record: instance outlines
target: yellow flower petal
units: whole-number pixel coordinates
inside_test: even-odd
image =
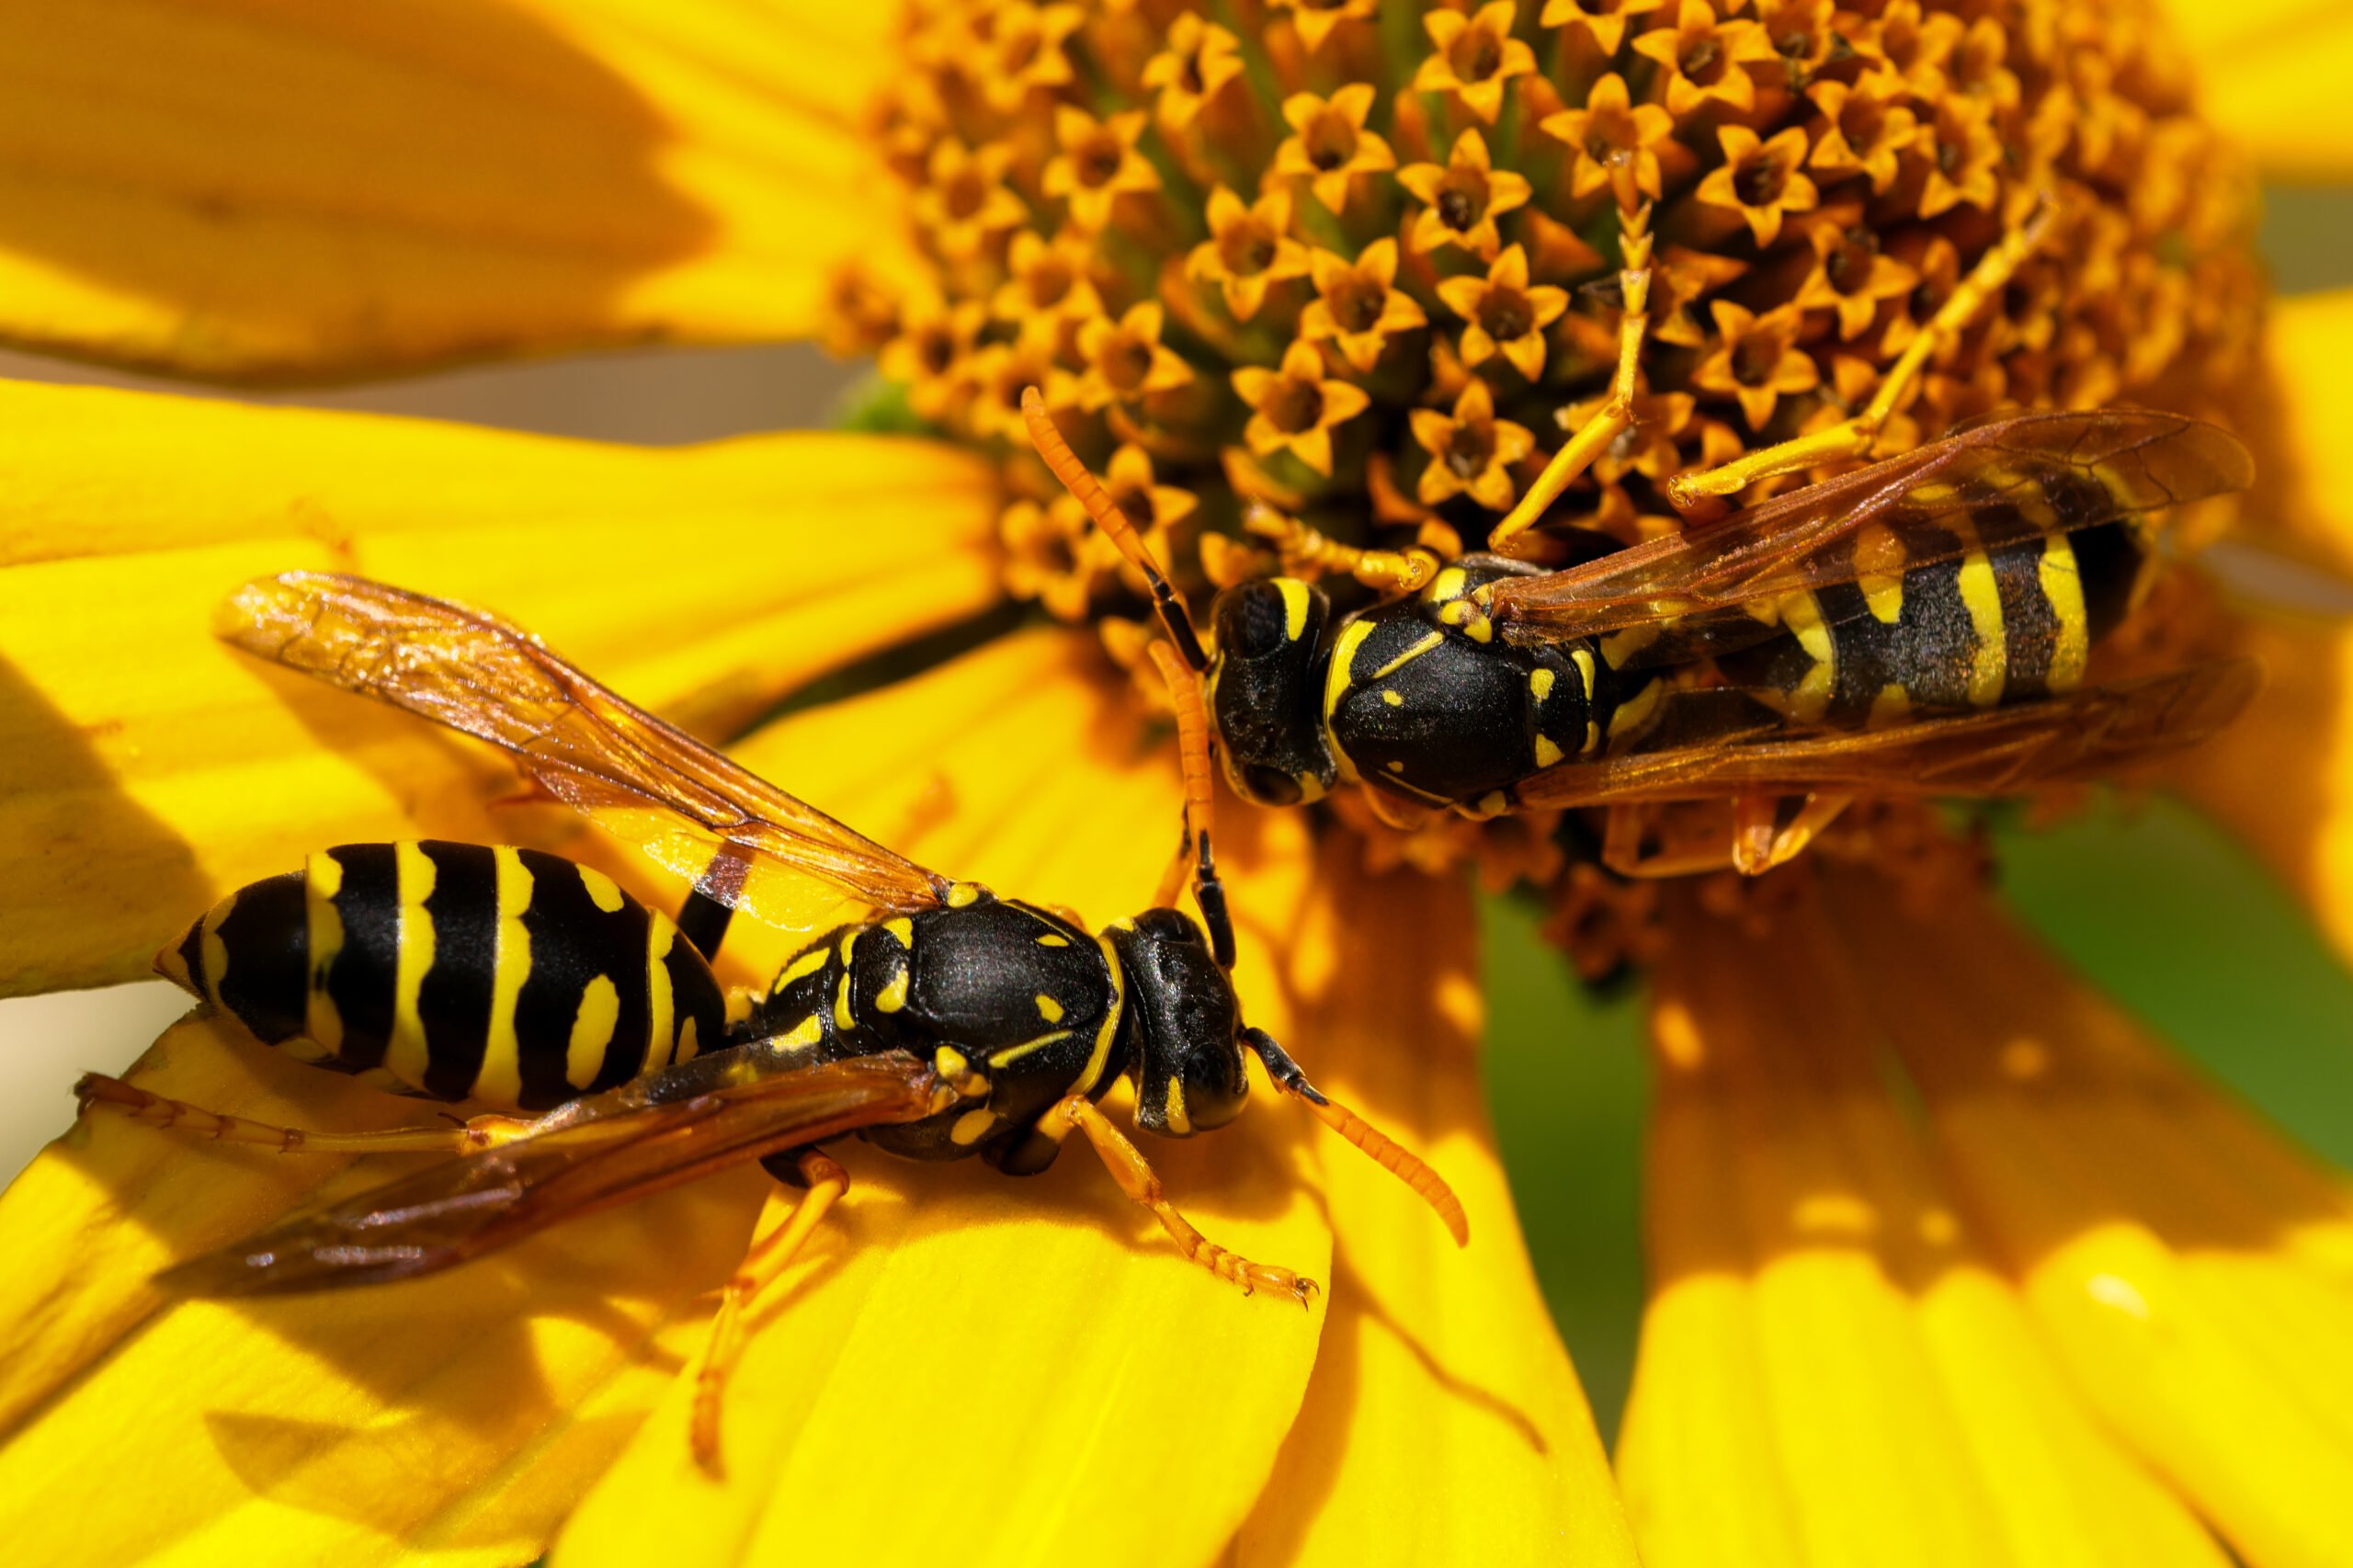
[[[0,1363],[0,1525],[25,1562],[278,1562],[509,1563],[529,1559],[632,1430],[698,1343],[702,1294],[727,1274],[746,1233],[761,1178],[748,1172],[571,1226],[462,1271],[375,1290],[165,1308],[147,1280],[153,1270],[267,1222],[321,1183],[341,1195],[382,1179],[398,1165],[217,1146],[111,1119],[85,1125],[51,1148],[0,1200],[0,1233],[15,1260],[0,1288],[10,1353]],[[189,1023],[170,1031],[139,1071],[148,1087],[258,1119],[358,1128],[423,1119],[415,1108],[255,1045],[233,1027]],[[122,1506],[125,1475],[139,1476],[137,1506]]]
[[[0,994],[139,977],[159,942],[227,888],[293,867],[303,852],[338,842],[428,833],[494,841],[551,831],[525,817],[484,815],[484,792],[508,790],[504,767],[400,716],[236,655],[209,635],[216,603],[249,576],[292,568],[353,569],[492,607],[525,623],[637,700],[705,729],[742,721],[810,676],[990,604],[999,592],[986,551],[996,505],[985,470],[957,451],[905,440],[804,434],[662,450],[603,447],[413,422],[0,382],[0,842],[24,846],[0,888]]]
[[[2306,900],[2338,952],[2353,957],[2353,633],[2344,618],[2344,585],[2316,582],[2320,600],[2336,601],[2323,617],[2300,614],[2301,601],[2281,604],[2279,586],[2256,583],[2234,649],[2261,660],[2268,681],[2247,710],[2225,733],[2169,765],[2168,776],[2196,801],[2232,828]],[[2265,407],[2279,424],[2264,444],[2257,486],[2242,526],[2254,545],[2309,558],[2345,581],[2353,581],[2353,491],[2332,478],[2346,432],[2353,429],[2353,391],[2342,368],[2353,359],[2353,289],[2283,301],[2274,306],[2265,347],[2272,385]]]
[[[1238,910],[1295,933],[1285,975],[1294,1017],[1284,1041],[1318,1085],[1429,1160],[1463,1199],[1472,1230],[1470,1247],[1459,1250],[1425,1206],[1392,1176],[1322,1132],[1322,1188],[1336,1235],[1330,1316],[1307,1399],[1267,1489],[1235,1543],[1239,1564],[1483,1563],[1528,1560],[1631,1564],[1633,1550],[1588,1409],[1529,1268],[1486,1119],[1476,1050],[1483,1018],[1476,978],[1476,916],[1461,879],[1365,875],[1358,845],[1331,838],[1306,889],[1279,889],[1258,875],[1233,878]]]
[[[2340,99],[2343,83],[2353,70],[2353,15],[2329,0],[2256,0],[2249,5],[2216,6],[2206,0],[2163,0],[2162,7],[2195,64],[2201,112],[2248,147],[2267,173],[2333,179],[2353,175],[2353,131],[2345,124]]]
[[[2221,1563],[2225,1560],[2192,1516],[2116,1445],[2067,1391],[2017,1296],[1966,1227],[1930,1166],[1927,1150],[1888,1094],[1871,1022],[1817,912],[1790,909],[1763,940],[1686,908],[1659,977],[1654,1020],[1658,1090],[1646,1182],[1652,1294],[1619,1463],[1645,1562],[1661,1568],[1688,1563],[1790,1564],[1841,1562]],[[1957,971],[1983,988],[1994,969]]]
[[[558,1564],[800,1562],[853,1555],[861,1562],[1031,1562],[1067,1554],[1121,1563],[1201,1563],[1225,1541],[1258,1494],[1302,1396],[1324,1310],[1242,1295],[1179,1257],[1075,1141],[1051,1174],[1018,1185],[975,1166],[911,1166],[851,1148],[853,1185],[827,1239],[785,1284],[732,1382],[724,1420],[726,1479],[713,1483],[689,1461],[683,1386],[664,1405],[567,1527],[553,1557]],[[787,722],[744,748],[744,760],[950,874],[983,878],[1004,894],[1069,904],[1097,924],[1147,904],[1173,844],[1179,801],[1174,754],[1146,741],[1132,703],[1084,635],[1043,631],[1004,641],[921,680]],[[1297,1119],[1263,1106],[1199,1142],[1146,1146],[1172,1199],[1218,1244],[1330,1281],[1326,1222],[1300,1176],[1313,1163]],[[1290,863],[1292,884],[1304,879],[1303,824],[1284,822],[1263,846],[1237,834],[1222,861]],[[1244,921],[1241,966],[1250,1017],[1270,1020],[1268,926]]]
[[[33,0],[0,17],[0,331],[17,342],[132,364],[236,379],[316,377],[575,345],[764,338],[808,334],[820,319],[828,268],[880,246],[861,110],[891,55],[891,8],[790,3],[750,8],[694,0],[541,0],[262,10],[221,0],[162,7],[121,0]]]
[[[1873,904],[1842,902],[1840,926],[1888,1032],[1924,1096],[1942,1162],[2084,1399],[2152,1468],[2178,1489],[2249,1563],[2309,1565],[2343,1561],[2343,1499],[2353,1487],[2353,1200],[2344,1185],[2197,1078],[2126,1018],[1972,899],[1930,924],[1893,922]]]

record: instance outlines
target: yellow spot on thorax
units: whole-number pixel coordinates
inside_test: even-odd
[[[862,932],[861,928],[853,927],[845,934],[839,944],[839,952],[844,968],[847,969],[853,961],[857,943]]]
[[[574,1088],[586,1090],[600,1071],[619,1020],[620,1005],[617,988],[610,975],[597,974],[585,987],[572,1028],[566,1053],[565,1079]]]
[[[1373,630],[1370,623],[1362,619],[1349,621],[1342,628],[1335,642],[1327,672],[1324,709],[1324,717],[1328,722],[1353,682],[1352,666],[1356,654]]]
[[[435,889],[438,872],[434,864],[416,842],[404,842],[394,845],[398,909],[393,1017],[391,1038],[382,1065],[404,1084],[422,1086],[430,1056],[417,1006],[422,981],[434,961],[437,943],[432,919],[424,906]]]
[[[950,1141],[960,1147],[967,1147],[980,1141],[988,1134],[997,1119],[994,1111],[983,1107],[968,1112],[959,1118],[950,1127]]]
[[[1426,634],[1395,656],[1370,674],[1369,680],[1379,680],[1386,677],[1410,663],[1441,645],[1444,641],[1443,632],[1433,631]]]
[[[774,1040],[773,1043],[780,1049],[789,1051],[804,1049],[816,1044],[823,1040],[823,1029],[821,1018],[817,1014],[812,1013],[804,1017],[789,1030]]]
[[[1586,701],[1590,704],[1594,698],[1597,680],[1597,666],[1593,653],[1585,646],[1574,646],[1569,652],[1569,658],[1579,676]]]
[[[1035,938],[1036,945],[1049,948],[1065,948],[1069,946],[1069,939],[1058,933],[1049,932]]]
[[[851,1009],[852,975],[846,970],[839,982],[834,1005],[834,1019],[837,1030],[847,1031],[855,1028],[855,1020]]]
[[[1540,706],[1548,700],[1555,682],[1555,674],[1550,667],[1539,666],[1529,672],[1529,683],[1533,700]]]
[[[1037,1009],[1043,1019],[1049,1023],[1060,1023],[1065,1015],[1065,1010],[1058,1001],[1044,993],[1038,993],[1033,999]]]
[[[1562,748],[1550,738],[1540,733],[1534,739],[1533,750],[1536,766],[1540,768],[1547,768],[1561,761],[1564,754]]]
[[[983,890],[976,883],[956,882],[951,885],[944,900],[945,905],[951,909],[960,909],[967,907],[977,902]]]
[[[987,1060],[992,1069],[1000,1070],[1045,1047],[1070,1038],[1073,1032],[1069,1029],[1058,1029],[994,1052]]]
[[[881,929],[903,948],[911,948],[914,933],[911,919],[901,915],[881,923]]]
[[[1906,688],[1899,683],[1889,683],[1876,695],[1866,721],[1867,727],[1878,727],[1903,718],[1911,711],[1912,704]]]
[[[1427,602],[1441,603],[1457,599],[1463,593],[1467,581],[1467,571],[1458,566],[1450,566],[1441,570],[1425,589],[1423,596]]]
[[[1383,690],[1381,694],[1381,699],[1385,705],[1392,707],[1404,707],[1404,699],[1401,695],[1392,690]]]
[[[883,1013],[895,1013],[903,1009],[908,998],[912,972],[906,964],[903,963],[896,968],[892,976],[878,991],[874,1004],[877,1010]]]
[[[307,857],[305,868],[306,952],[307,966],[304,1034],[331,1055],[338,1051],[344,1032],[340,1013],[327,989],[330,972],[346,939],[344,922],[333,901],[341,892],[343,866],[329,854],[318,851]]]

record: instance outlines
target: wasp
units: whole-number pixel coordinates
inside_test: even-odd
[[[936,873],[866,837],[620,699],[514,626],[455,605],[356,578],[295,573],[246,585],[222,610],[222,633],[248,651],[504,747],[535,784],[695,882],[676,923],[591,869],[534,849],[436,842],[347,845],[225,896],[158,956],[158,971],[267,1041],[343,1072],[381,1071],[415,1093],[493,1108],[462,1124],[336,1134],[265,1126],[182,1105],[108,1078],[85,1080],[84,1104],[288,1151],[450,1150],[456,1157],[178,1266],[164,1278],[183,1293],[239,1296],[362,1285],[432,1273],[571,1219],[756,1158],[805,1195],[727,1285],[699,1378],[693,1443],[707,1463],[716,1455],[719,1401],[745,1310],[847,1188],[847,1173],[818,1145],[848,1134],[914,1160],[981,1158],[1012,1175],[1043,1171],[1073,1131],[1084,1136],[1128,1197],[1154,1214],[1183,1256],[1224,1280],[1307,1301],[1313,1281],[1218,1247],[1170,1204],[1145,1157],[1097,1106],[1115,1082],[1131,1080],[1141,1130],[1180,1139],[1228,1124],[1245,1108],[1254,1055],[1276,1087],[1408,1183],[1465,1242],[1462,1207],[1437,1174],[1315,1086],[1270,1034],[1245,1023],[1229,972],[1191,917],[1159,906],[1091,932],[1069,915]],[[728,995],[710,966],[737,913],[783,923],[808,905],[812,881],[863,912],[802,946],[766,985]]]
[[[1350,549],[1279,517],[1251,519],[1302,572],[1229,585],[1211,605],[1212,652],[1132,527],[1052,426],[1034,391],[1023,403],[1038,452],[1148,582],[1168,642],[1154,647],[1173,688],[1195,686],[1205,719],[1183,727],[1188,770],[1207,771],[1213,752],[1236,794],[1261,805],[1309,803],[1339,785],[1358,785],[1383,820],[1406,827],[1438,811],[1483,819],[1531,807],[1609,807],[1601,858],[1620,873],[1659,875],[1731,865],[1752,875],[1791,858],[1857,795],[1993,795],[2096,776],[2149,754],[2195,743],[2234,717],[2259,682],[2253,665],[2229,660],[2111,685],[2086,684],[2090,653],[2138,600],[2163,543],[2145,514],[2246,486],[2252,460],[2226,430],[2177,415],[2126,408],[2019,415],[1725,516],[1715,501],[1758,479],[1869,452],[1906,381],[2006,278],[2042,233],[2042,215],[1987,255],[1854,420],[1667,486],[1691,514],[1683,531],[1557,571],[1521,558],[1543,549],[1534,526],[1566,484],[1631,426],[1648,273],[1620,274],[1625,312],[1614,392],[1474,554]],[[1339,618],[1312,572],[1341,568],[1386,597]],[[1707,801],[1730,812],[1687,813],[1679,838],[1668,810]]]

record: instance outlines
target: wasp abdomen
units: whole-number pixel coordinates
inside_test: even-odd
[[[157,959],[159,971],[236,1017],[267,1043],[310,1040],[325,1053],[321,1064],[353,1072],[381,1069],[401,1084],[432,1096],[535,1110],[619,1084],[721,1043],[725,1000],[707,963],[667,917],[632,899],[599,872],[536,850],[428,841],[344,846],[311,856],[304,869],[230,893]]]

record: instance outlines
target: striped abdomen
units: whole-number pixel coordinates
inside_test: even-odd
[[[621,1083],[721,1043],[725,1001],[708,964],[665,916],[631,899],[603,874],[541,851],[428,841],[345,846],[310,856],[304,870],[259,881],[225,897],[156,960],[159,972],[235,1016],[267,1043],[306,1038],[326,1052],[321,1064],[353,1072],[381,1068],[403,1085],[436,1097],[538,1110]]]
[[[1963,551],[1957,559],[1915,568],[1897,578],[1842,584],[1782,600],[1779,611],[1789,634],[1718,661],[1733,683],[1772,694],[1800,720],[1845,726],[1888,722],[1915,710],[1965,710],[2068,692],[2081,686],[2090,648],[2123,617],[2144,556],[2130,524],[2114,524]]]

